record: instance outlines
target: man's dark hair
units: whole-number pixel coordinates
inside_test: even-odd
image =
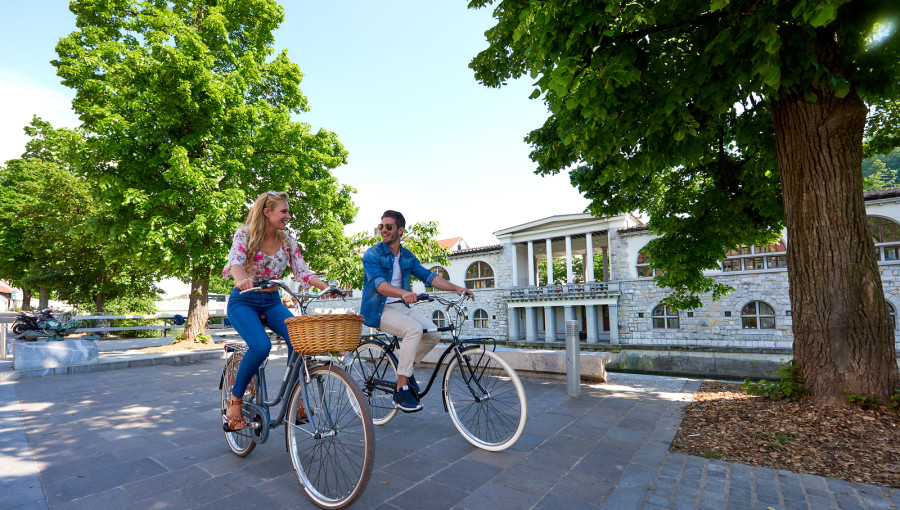
[[[399,212],[392,210],[388,210],[383,213],[382,218],[388,217],[394,219],[396,224],[400,228],[405,228],[406,222],[404,216]]]

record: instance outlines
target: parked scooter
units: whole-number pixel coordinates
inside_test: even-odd
[[[38,340],[42,337],[49,341],[67,336],[79,328],[81,324],[74,320],[69,312],[55,312],[49,309],[32,314],[20,313],[12,330],[19,340],[30,341]]]
[[[23,332],[31,330],[41,330],[40,321],[51,318],[52,314],[50,309],[31,312],[23,311],[18,314],[12,328],[13,333],[20,336]]]

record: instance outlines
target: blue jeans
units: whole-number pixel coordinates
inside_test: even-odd
[[[227,307],[227,315],[232,325],[249,347],[244,355],[235,378],[232,394],[237,398],[241,398],[253,377],[270,353],[271,341],[258,315],[265,314],[266,326],[286,341],[288,349],[288,361],[293,351],[289,339],[287,328],[284,321],[294,315],[283,305],[278,292],[251,292],[241,295],[235,287],[230,295]]]

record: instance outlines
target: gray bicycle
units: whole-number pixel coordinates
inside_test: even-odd
[[[514,369],[495,352],[494,338],[460,339],[461,328],[466,319],[466,309],[462,304],[469,296],[465,293],[455,301],[422,293],[418,297],[419,302],[435,300],[444,305],[451,325],[423,331],[450,331],[453,338],[440,357],[425,388],[420,393],[411,388],[418,400],[429,392],[443,365],[442,392],[444,407],[458,431],[474,446],[491,451],[499,451],[510,447],[522,436],[527,418],[527,403],[523,385]],[[400,343],[398,337],[380,334],[363,336],[360,345],[343,359],[346,369],[361,388],[369,404],[375,425],[384,425],[398,413],[392,399],[397,382],[397,356]]]
[[[230,343],[225,346],[227,357],[220,381],[222,419],[226,442],[233,453],[241,458],[249,455],[257,444],[266,442],[271,430],[285,423],[285,444],[298,480],[312,502],[321,508],[340,509],[352,505],[364,492],[372,471],[374,459],[374,430],[369,408],[361,391],[332,355],[309,355],[293,352],[275,398],[268,399],[264,362],[244,393],[242,411],[248,427],[238,430],[228,430],[225,414],[237,371],[246,349],[246,345]],[[277,285],[295,298],[302,315],[306,317],[306,309],[311,302],[329,293],[343,294],[332,288],[318,294],[295,294],[282,282],[271,280],[257,280],[252,291]],[[283,401],[277,416],[272,417],[269,411]],[[299,409],[305,409],[307,416],[297,417]],[[359,326],[354,333],[358,341]]]

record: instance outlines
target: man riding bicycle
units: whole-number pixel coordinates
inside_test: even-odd
[[[378,226],[383,242],[368,249],[362,257],[365,274],[361,311],[365,325],[379,329],[384,332],[402,338],[397,370],[397,385],[393,398],[394,406],[405,412],[417,412],[423,407],[417,398],[419,390],[413,374],[413,365],[425,357],[440,340],[440,332],[423,333],[424,329],[436,328],[432,321],[408,305],[417,303],[417,295],[411,291],[411,276],[415,276],[429,287],[447,291],[453,291],[460,295],[464,292],[475,298],[471,291],[447,281],[424,267],[413,253],[401,246],[401,240],[406,224],[404,216],[397,211],[389,210],[384,213]],[[415,396],[410,388],[415,389]]]

